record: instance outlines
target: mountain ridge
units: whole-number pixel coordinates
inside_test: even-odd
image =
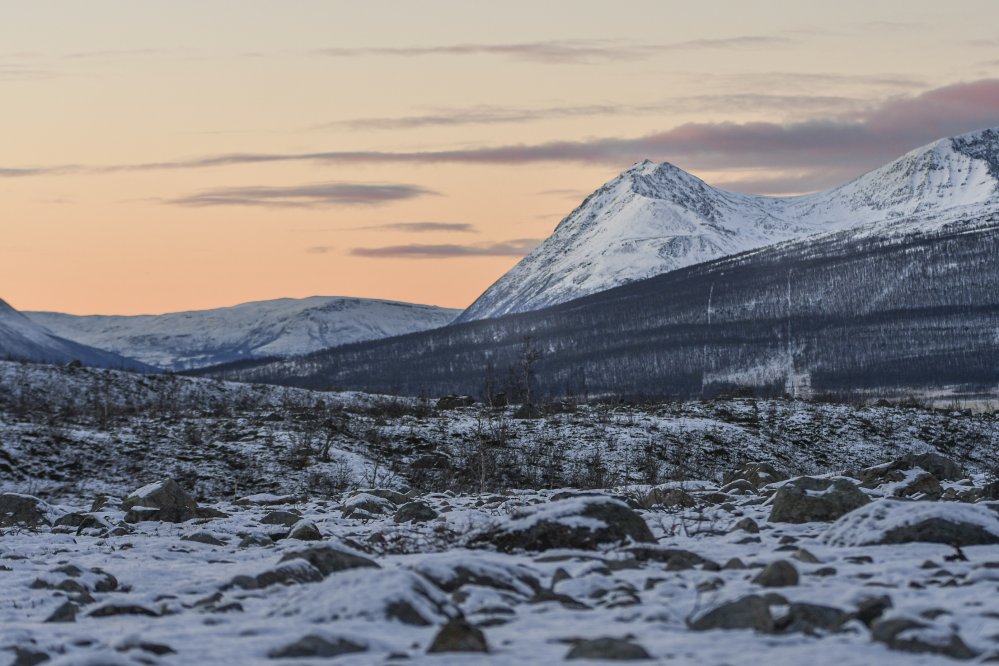
[[[293,356],[343,344],[445,326],[461,311],[432,306],[377,299],[330,296],[313,296],[301,299],[285,298],[250,302],[222,308],[149,315],[72,315],[49,312],[26,312],[28,318],[61,336],[115,351],[154,366],[170,370],[183,370],[251,358]]]
[[[903,223],[931,228],[957,217],[975,217],[999,208],[999,130],[991,128],[938,140],[914,150],[843,185],[812,194],[789,197],[767,197],[720,190],[669,163],[639,162],[595,191],[557,225],[551,236],[483,293],[455,322],[462,322],[541,308],[691,265],[780,242],[856,228],[859,233],[879,233],[878,227]]]

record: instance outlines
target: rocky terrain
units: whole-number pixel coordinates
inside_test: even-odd
[[[457,396],[431,401],[253,386],[194,379],[2,363],[0,375],[0,664],[107,664],[442,663],[549,664],[565,660],[666,662],[707,664],[831,662],[930,664],[999,658],[999,491],[993,475],[999,431],[996,415],[908,406],[861,406],[741,399],[649,405],[605,404],[490,408]]]

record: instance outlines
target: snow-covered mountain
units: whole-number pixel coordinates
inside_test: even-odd
[[[89,366],[141,371],[153,370],[142,364],[116,354],[58,337],[16,310],[4,301],[0,299],[0,359],[10,359],[48,363],[66,363],[77,361]]]
[[[26,312],[34,322],[61,336],[86,344],[108,349],[163,369],[184,370],[244,359],[272,356],[292,356],[344,344],[404,334],[443,326],[451,322],[460,311],[431,306],[372,299],[316,296],[302,299],[280,299],[247,303],[225,308],[154,315],[123,316],[109,315],[80,316],[48,312]]]
[[[557,226],[553,234],[478,298],[456,321],[467,321],[538,309],[702,262],[788,240],[856,228],[859,234],[873,234],[929,228],[957,219],[976,219],[999,210],[999,127],[937,141],[912,151],[891,163],[834,189],[797,197],[767,197],[722,191],[668,163],[639,162],[594,192]]]

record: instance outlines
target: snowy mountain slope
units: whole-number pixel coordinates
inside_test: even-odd
[[[116,316],[101,315],[81,316],[47,312],[26,313],[33,321],[62,336],[87,344],[103,347],[164,369],[183,370],[249,358],[296,355],[338,345],[431,329],[448,324],[460,311],[430,306],[371,299],[317,296],[303,299],[281,299],[246,303],[225,308],[158,315]]]
[[[865,235],[935,227],[956,219],[977,219],[999,209],[999,127],[941,140],[915,150],[893,162],[832,190],[796,197],[766,197],[721,191],[668,163],[639,162],[599,189],[560,223],[550,237],[487,290],[455,321],[467,321],[538,309],[680,268],[787,240],[856,228]]]
[[[153,369],[131,359],[65,339],[56,336],[0,299],[0,358],[49,363],[66,363],[76,360],[88,366],[144,371]]]

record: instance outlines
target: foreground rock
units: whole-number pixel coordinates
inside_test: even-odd
[[[886,499],[871,504],[846,515],[832,525],[823,537],[827,544],[842,546],[856,546],[927,542],[961,546],[983,545],[999,543],[999,514],[988,506],[933,502],[914,502]]]
[[[35,529],[41,526],[50,524],[49,515],[51,510],[48,504],[36,497],[29,495],[14,493],[1,493],[0,498],[0,527],[23,527]]]
[[[626,544],[630,542],[654,542],[654,538],[643,518],[621,501],[604,496],[583,496],[553,502],[526,510],[501,527],[476,535],[472,540],[472,546],[494,545],[500,551],[541,551],[558,548],[592,550],[607,545]]]
[[[579,640],[566,656],[566,660],[608,660],[613,661],[636,660],[645,660],[653,658],[642,646],[624,639],[612,638],[600,638],[589,640]]]
[[[143,487],[133,492],[122,501],[121,508],[127,512],[125,518],[126,522],[137,522],[151,520],[180,523],[199,517],[197,502],[172,479],[166,479]]]
[[[439,630],[428,649],[428,653],[466,652],[485,653],[489,651],[484,633],[461,618],[451,620]]]
[[[341,637],[331,639],[315,634],[309,634],[298,640],[270,652],[268,656],[274,659],[297,658],[332,658],[347,654],[363,652],[367,650],[365,646]]]
[[[833,521],[851,511],[868,503],[870,499],[849,480],[844,478],[828,479],[808,477],[799,477],[781,486],[775,495],[769,521],[774,522],[801,523]]]
[[[733,601],[722,603],[706,610],[688,621],[689,627],[696,631],[703,631],[715,629],[752,629],[760,632],[771,633],[775,628],[774,622],[769,610],[769,605],[763,597],[756,595],[749,595]]]
[[[938,654],[957,659],[972,659],[978,654],[967,646],[958,634],[949,628],[932,625],[915,619],[899,617],[879,620],[871,626],[872,640],[884,643],[892,649],[906,652]]]

